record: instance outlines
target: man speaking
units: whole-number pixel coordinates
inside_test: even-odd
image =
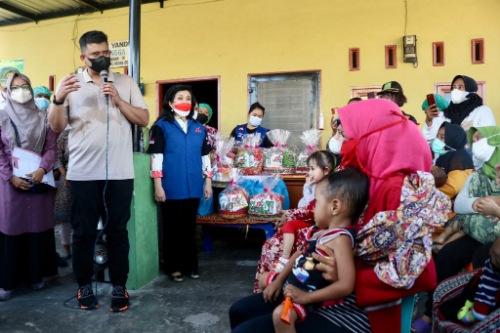
[[[115,312],[127,311],[129,304],[128,293],[125,287],[127,280],[129,268],[128,258],[129,248],[127,225],[130,215],[134,176],[133,165],[131,124],[147,126],[149,118],[147,107],[136,83],[129,76],[108,72],[111,53],[109,49],[107,35],[100,31],[89,31],[82,35],[79,41],[81,53],[80,58],[86,67],[81,73],[69,75],[63,78],[58,87],[49,110],[49,122],[52,129],[57,132],[69,128],[69,160],[67,178],[70,182],[71,192],[73,198],[71,220],[73,231],[73,268],[79,287],[76,296],[81,309],[94,309],[99,306],[91,287],[91,281],[93,274],[93,260],[99,217],[103,220],[108,247],[109,271],[113,289],[111,300],[111,310]]]

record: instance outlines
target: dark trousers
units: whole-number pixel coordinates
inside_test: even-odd
[[[130,218],[130,211],[133,189],[133,179],[127,180],[112,180],[108,181],[105,197],[108,213],[108,220],[106,220],[105,207],[103,199],[103,193],[105,181],[71,181],[72,203],[71,222],[73,229],[73,268],[77,281],[80,286],[90,283],[93,275],[94,267],[94,250],[97,234],[97,225],[100,217],[102,218],[105,229],[108,253],[109,272],[112,285],[126,286],[129,269],[128,255],[129,251],[129,244],[127,228],[127,224]]]
[[[163,225],[163,254],[166,273],[170,274],[176,272],[180,272],[184,274],[198,274],[198,251],[196,243],[196,217],[200,199],[184,199],[182,200],[167,200],[161,204]]]
[[[487,257],[488,259],[488,251],[490,244],[485,246],[471,237],[467,235],[445,245],[434,257],[436,267],[438,283],[457,274],[464,269],[467,264],[472,262],[474,268],[482,267]],[[425,309],[425,314],[430,317],[432,316],[432,293],[429,293]]]
[[[274,333],[274,329],[272,317],[272,313],[277,306],[282,302],[282,297],[277,301],[265,303],[262,294],[255,294],[243,298],[234,303],[231,307],[229,313],[232,333]],[[305,320],[301,322],[296,322],[295,326],[298,333],[308,333],[312,332],[317,333],[344,333],[349,331],[334,324],[318,314],[313,312],[309,312]]]
[[[55,245],[54,229],[50,229],[46,231],[38,233],[29,233],[13,236],[7,235],[0,232],[0,288],[8,290],[12,290],[25,283],[29,285],[36,283],[41,282],[42,278],[57,275],[57,267]]]

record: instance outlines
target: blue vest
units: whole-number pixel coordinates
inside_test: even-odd
[[[156,124],[162,129],[165,141],[163,164],[163,173],[162,184],[166,194],[166,199],[175,200],[195,198],[201,198],[203,193],[203,188],[202,161],[201,157],[202,149],[206,135],[205,127],[197,122],[192,120],[188,120],[188,130],[186,135],[176,120],[170,122],[165,119],[163,119]]]
[[[247,124],[241,124],[243,125],[238,125],[234,130],[235,139],[237,142],[241,142],[244,136],[249,135],[248,131]],[[261,137],[261,145],[262,143],[264,138],[269,130],[266,128],[260,126],[256,128],[256,132],[254,133],[259,133]]]

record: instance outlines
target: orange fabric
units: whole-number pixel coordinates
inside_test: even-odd
[[[463,187],[467,179],[474,170],[469,169],[467,170],[456,170],[450,171],[447,175],[447,180],[445,184],[439,188],[440,191],[447,195],[450,199],[454,199],[458,194]]]

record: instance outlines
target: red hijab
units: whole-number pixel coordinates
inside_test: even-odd
[[[338,110],[345,137],[349,140],[344,143],[342,150],[344,154],[342,158],[344,166],[355,166],[370,177],[369,205],[362,223],[367,223],[378,211],[393,210],[399,207],[402,183],[405,176],[418,170],[430,172],[432,164],[432,159],[429,147],[416,125],[405,117],[398,106],[390,100],[382,99],[371,99],[366,101],[350,104]]]

